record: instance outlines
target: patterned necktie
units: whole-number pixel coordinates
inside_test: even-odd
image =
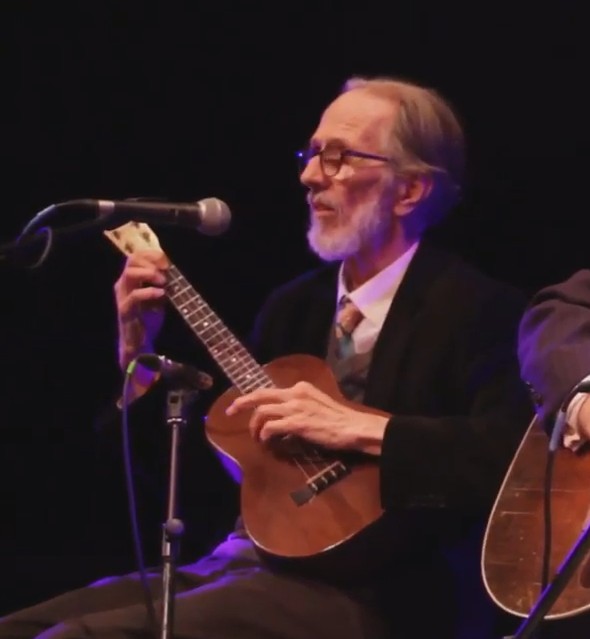
[[[343,296],[339,301],[336,319],[335,331],[337,340],[337,353],[339,358],[349,357],[355,353],[354,344],[352,337],[352,333],[363,318],[362,313],[347,296]]]

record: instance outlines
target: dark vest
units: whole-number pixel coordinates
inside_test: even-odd
[[[332,329],[330,335],[326,360],[333,372],[338,382],[341,391],[346,398],[354,402],[362,403],[364,397],[369,367],[371,362],[373,350],[372,348],[366,353],[357,354],[343,359],[337,357],[336,346],[336,338],[334,329]]]

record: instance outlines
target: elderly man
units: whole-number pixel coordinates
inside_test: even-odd
[[[352,78],[324,111],[307,147],[298,154],[310,212],[308,245],[326,264],[273,291],[256,320],[250,344],[258,363],[264,364],[284,355],[312,354],[330,368],[338,384],[339,394],[316,386],[301,371],[301,381],[278,388],[265,382],[244,391],[226,410],[228,420],[242,415],[248,424],[248,434],[260,448],[291,438],[323,451],[361,456],[379,469],[375,493],[365,495],[382,505],[385,535],[350,564],[340,563],[338,580],[327,570],[300,574],[296,566],[268,560],[250,533],[247,512],[239,516],[234,532],[208,556],[178,570],[174,636],[190,639],[306,639],[452,638],[487,639],[494,636],[491,607],[483,594],[478,571],[481,529],[503,476],[532,414],[528,394],[519,376],[516,348],[517,327],[525,302],[520,293],[496,281],[422,238],[426,230],[450,212],[460,196],[464,164],[463,132],[452,109],[435,91],[391,78]],[[150,636],[138,581],[127,575],[102,586],[81,589],[9,616],[0,623],[0,637],[32,637],[113,639]],[[152,351],[168,293],[166,258],[158,251],[140,251],[130,256],[114,288],[119,318],[119,359],[123,370],[139,353]]]

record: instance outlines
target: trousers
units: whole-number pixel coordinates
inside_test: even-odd
[[[174,613],[171,633],[174,639],[337,639],[379,639],[387,637],[388,633],[381,617],[371,606],[352,594],[325,584],[272,572],[259,563],[211,554],[193,564],[179,567],[176,571]],[[142,585],[137,572],[117,577],[110,577],[0,618],[0,639],[155,639],[160,631],[150,626]],[[158,611],[161,598],[161,577],[157,571],[149,571],[148,583]]]

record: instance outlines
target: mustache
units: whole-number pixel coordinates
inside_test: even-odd
[[[323,195],[314,195],[309,194],[307,198],[308,205],[316,208],[319,207],[337,209],[337,204],[330,199],[330,198]]]

